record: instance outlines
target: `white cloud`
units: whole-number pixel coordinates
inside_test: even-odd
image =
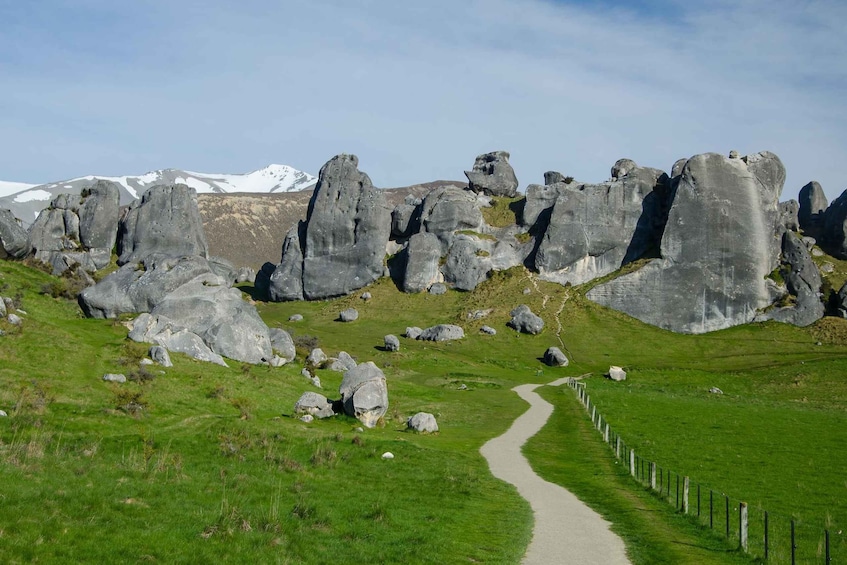
[[[665,2],[662,9],[646,13],[623,7],[601,11],[582,4],[533,0],[406,3],[377,0],[366,2],[161,2],[125,17],[121,11],[105,12],[114,31],[100,36],[86,27],[55,34],[55,46],[43,32],[30,47],[37,65],[0,65],[0,81],[17,87],[0,94],[0,104],[11,109],[0,121],[0,177],[37,181],[91,174],[129,174],[169,166],[209,171],[246,172],[270,162],[284,162],[313,173],[336,152],[357,152],[361,166],[379,186],[395,186],[441,178],[461,179],[479,152],[508,149],[522,185],[541,181],[544,170],[557,169],[587,181],[603,181],[616,158],[629,157],[645,165],[668,169],[677,158],[707,151],[774,151],[782,157],[789,174],[784,197],[792,197],[807,180],[819,179],[832,200],[842,190],[839,160],[847,148],[847,125],[841,97],[847,83],[847,45],[837,25],[847,17],[847,8],[834,0],[818,2],[759,1]],[[41,151],[21,148],[34,143]]]

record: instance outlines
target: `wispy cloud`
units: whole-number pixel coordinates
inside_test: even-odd
[[[125,174],[170,166],[199,170],[240,172],[281,161],[314,173],[335,152],[355,152],[377,186],[395,186],[441,178],[460,178],[479,152],[508,149],[522,185],[541,181],[542,173],[553,168],[587,181],[603,181],[616,158],[630,157],[642,164],[668,169],[677,158],[707,151],[773,151],[783,157],[789,176],[784,195],[791,198],[806,181],[819,179],[832,199],[843,190],[840,161],[847,149],[847,123],[842,98],[847,86],[847,43],[838,27],[847,11],[837,0],[811,2],[717,1],[694,3],[669,0],[634,9],[629,4],[502,0],[406,2],[231,1],[118,3],[95,0],[80,3],[54,0],[31,4],[0,2],[0,50],[10,54],[0,65],[0,139],[0,178],[38,182],[92,173]]]

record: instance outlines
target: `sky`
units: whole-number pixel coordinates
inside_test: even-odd
[[[245,173],[275,162],[314,174],[336,153],[354,153],[376,187],[397,187],[439,179],[461,180],[479,153],[508,150],[521,186],[543,182],[543,172],[553,169],[583,182],[602,182],[619,157],[668,171],[677,159],[707,152],[747,154],[769,149],[781,158],[788,172],[783,199],[793,198],[806,182],[819,180],[831,201],[847,188],[842,162],[847,155],[847,35],[843,31],[847,5],[843,0],[562,1],[544,0],[431,0],[411,3],[394,0],[177,0],[38,0],[0,0],[0,180],[41,183],[88,175],[133,175],[164,168],[223,173]]]

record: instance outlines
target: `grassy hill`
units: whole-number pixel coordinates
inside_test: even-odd
[[[842,530],[847,523],[847,484],[843,480],[847,352],[843,320],[828,319],[807,330],[771,323],[750,325],[703,336],[681,336],[653,328],[585,300],[581,290],[537,281],[521,268],[497,274],[472,293],[405,295],[386,279],[372,286],[370,302],[354,296],[328,301],[256,305],[267,324],[288,329],[301,347],[297,362],[278,369],[234,363],[228,369],[173,355],[175,367],[138,369],[147,346],[128,341],[121,321],[83,320],[75,303],[41,294],[55,279],[18,263],[0,261],[0,295],[15,297],[26,314],[21,329],[0,323],[0,406],[10,417],[0,419],[0,561],[9,562],[238,562],[325,563],[339,560],[390,563],[518,563],[531,534],[531,510],[512,488],[491,478],[478,449],[485,441],[503,432],[526,407],[510,389],[518,384],[583,375],[593,398],[620,434],[645,456],[756,505]],[[621,474],[568,388],[542,391],[558,407],[553,420],[525,451],[544,477],[571,488],[616,524],[637,563],[733,563],[746,561],[717,535],[679,515]],[[315,389],[300,373],[305,347],[316,344],[331,356],[342,350],[385,369],[391,405],[383,427],[360,431],[358,421],[344,417],[304,424],[290,414],[300,393]],[[460,323],[468,336],[463,341],[439,344],[402,340],[399,353],[382,352],[383,335],[439,323]],[[505,327],[510,308],[524,302],[545,319],[546,328],[540,336],[520,335]],[[435,413],[442,431],[422,436],[405,431],[405,418],[420,410]],[[549,345],[563,345],[572,361],[568,368],[546,368],[538,360]],[[626,383],[611,383],[599,377],[611,364],[622,365],[630,372]],[[341,374],[320,370],[324,394],[336,399]],[[358,322],[337,323],[338,312],[351,305],[360,311]],[[122,372],[132,379],[122,386],[101,381],[105,372]],[[489,317],[469,322],[468,311],[490,308]],[[479,333],[483,323],[498,329],[496,337]],[[294,312],[305,316],[302,322],[287,321]],[[709,394],[714,385],[726,394]]]

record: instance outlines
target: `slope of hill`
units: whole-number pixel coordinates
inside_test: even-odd
[[[30,224],[42,209],[48,206],[50,201],[59,194],[68,193],[77,194],[98,180],[106,180],[116,183],[119,187],[122,205],[132,202],[151,186],[165,184],[185,184],[193,188],[199,193],[283,193],[307,189],[315,184],[316,178],[309,174],[285,165],[272,164],[264,168],[244,174],[201,173],[176,169],[163,169],[136,176],[119,176],[115,177],[91,175],[68,180],[38,185],[31,185],[19,183],[0,183],[0,208],[7,208],[26,225]],[[4,191],[14,189],[16,184],[21,187],[13,193]]]

